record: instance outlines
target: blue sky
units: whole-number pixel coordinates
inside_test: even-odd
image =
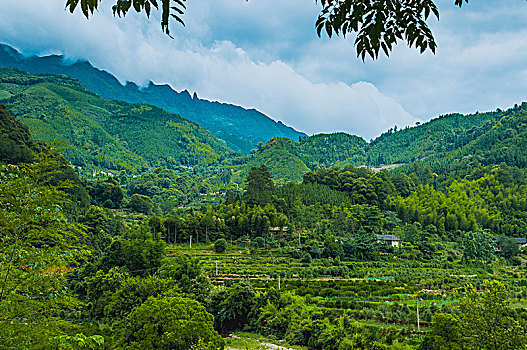
[[[10,44],[25,54],[64,54],[68,60],[87,59],[97,67],[111,72],[122,81],[168,83],[176,90],[196,91],[201,98],[228,102],[260,110],[271,117],[308,133],[343,131],[370,139],[396,124],[401,127],[451,112],[466,113],[506,108],[526,100],[527,84],[527,2],[518,0],[500,0],[472,1],[461,9],[454,7],[453,0],[438,0],[442,19],[431,22],[438,45],[436,56],[428,52],[422,55],[400,43],[389,58],[383,57],[376,61],[357,59],[352,38],[318,38],[313,26],[320,8],[311,0],[189,0],[185,16],[186,28],[173,23],[171,30],[175,38],[171,40],[161,32],[157,14],[149,21],[141,14],[132,13],[125,19],[114,18],[111,13],[112,0],[102,0],[100,11],[87,21],[79,13],[72,15],[64,10],[65,0],[0,0],[0,42]]]

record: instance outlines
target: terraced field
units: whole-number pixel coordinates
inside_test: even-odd
[[[395,255],[384,255],[376,261],[342,261],[329,259],[314,259],[309,263],[288,256],[279,249],[250,249],[232,245],[225,253],[219,254],[215,253],[212,245],[194,245],[191,250],[188,246],[169,246],[168,251],[169,256],[187,254],[199,258],[215,289],[221,289],[243,281],[250,284],[257,290],[264,291],[272,288],[293,293],[304,298],[306,303],[320,311],[321,317],[335,318],[346,314],[358,324],[369,327],[380,328],[390,327],[410,336],[420,336],[430,323],[433,313],[451,308],[457,301],[454,293],[456,289],[469,283],[479,286],[485,279],[499,279],[509,284],[515,298],[512,303],[517,307],[524,307],[527,303],[524,299],[527,295],[527,281],[520,267],[505,266],[498,263],[487,267],[469,268],[457,262],[428,263],[405,259]],[[417,322],[417,306],[418,302],[420,311],[419,328]]]

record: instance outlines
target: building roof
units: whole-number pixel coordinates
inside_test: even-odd
[[[288,231],[288,227],[286,226],[284,227],[270,227],[269,230],[272,231],[284,231],[282,232]]]
[[[521,245],[526,244],[527,244],[527,238],[510,237],[505,237],[507,238],[511,238],[516,241],[516,243]],[[496,242],[497,242],[499,238],[495,237],[497,238],[493,238],[493,241]]]
[[[381,240],[381,239],[385,241],[401,241],[401,240],[397,235],[393,234],[388,234],[380,235],[382,234],[377,234],[377,239]]]

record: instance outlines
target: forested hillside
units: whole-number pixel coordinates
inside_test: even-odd
[[[434,154],[421,163],[431,165],[433,171],[437,171],[441,172],[454,170],[457,171],[462,170],[473,164],[481,163],[487,165],[504,163],[510,166],[516,166],[522,168],[527,167],[527,156],[525,152],[527,144],[527,102],[520,105],[516,105],[508,110],[484,114],[484,121],[489,114],[489,118],[481,126],[471,128],[471,136],[466,138],[461,147],[450,152]]]
[[[286,140],[274,139],[259,148],[251,157],[249,162],[250,166],[267,164],[276,179],[300,181],[300,173],[306,169],[315,170],[320,168],[343,167],[347,165],[366,166],[374,168],[391,167],[407,173],[415,172],[424,182],[443,181],[446,174],[451,172],[464,173],[479,165],[505,164],[522,168],[527,167],[527,159],[524,151],[527,146],[527,136],[525,128],[527,124],[527,104],[523,103],[507,110],[466,115],[455,114],[438,117],[424,124],[399,130],[394,127],[369,143],[358,137],[341,133],[316,135],[304,138],[297,142]],[[284,158],[290,161],[279,161]]]
[[[67,146],[64,155],[74,165],[89,169],[124,170],[135,172],[146,171],[149,167],[160,166],[171,168],[180,165],[205,165],[216,162],[233,152],[222,142],[198,125],[179,116],[145,104],[133,104],[117,101],[106,100],[89,91],[76,80],[64,76],[50,75],[36,75],[0,67],[0,101],[8,106],[18,119],[29,126],[32,134],[38,140],[50,141],[55,139],[66,142]]]
[[[478,113],[469,115],[453,114],[441,116],[421,125],[400,130],[395,127],[389,130],[371,142],[368,151],[367,161],[369,165],[378,166],[387,164],[406,163],[426,158],[432,155],[444,154],[462,147],[486,132],[505,115],[499,110],[498,112]]]
[[[274,138],[264,145],[259,145],[255,151],[249,158],[248,166],[243,174],[246,175],[249,168],[254,166],[267,165],[276,181],[289,181],[300,182],[304,173],[310,170],[314,170],[322,168],[341,167],[348,165],[355,165],[364,164],[365,155],[368,145],[362,138],[356,136],[343,133],[335,133],[333,134],[321,134],[303,138],[296,142],[287,139],[279,138]]]
[[[62,138],[68,147],[63,153],[71,157],[78,154],[91,162],[91,153],[117,157],[140,157],[149,168],[158,156],[155,152],[167,152],[158,140],[149,140],[151,134],[170,145],[172,134],[162,133],[167,124],[180,140],[197,131],[217,142],[229,156],[229,149],[195,124],[151,106],[105,100],[87,90],[75,80],[63,76],[34,75],[6,69],[1,70],[0,92],[19,119],[30,125],[29,129],[0,103],[0,308],[5,322],[0,323],[0,344],[9,349],[262,349],[261,341],[303,349],[414,349],[414,350],[497,348],[518,349],[527,345],[527,257],[518,242],[522,242],[527,231],[527,174],[522,162],[524,111],[518,107],[506,112],[487,132],[448,153],[439,153],[390,171],[343,165],[364,162],[370,146],[362,139],[344,134],[319,135],[297,141],[274,137],[249,155],[233,155],[218,163],[222,156],[202,157],[194,148],[182,148],[204,166],[187,167],[167,162],[136,175],[121,171],[118,176],[83,181],[59,153],[60,148],[33,140],[30,133]],[[447,155],[452,160],[452,167],[438,167]],[[187,133],[177,133],[171,124],[183,125]],[[116,146],[124,153],[113,153]],[[385,136],[388,140],[399,132]]]
[[[522,151],[525,145],[524,126],[527,118],[525,104],[502,111],[466,115],[455,114],[442,116],[422,125],[400,130],[393,128],[369,143],[361,138],[343,133],[314,135],[310,137],[300,137],[296,140],[274,137],[265,144],[259,143],[248,157],[236,156],[226,145],[192,122],[152,106],[104,100],[72,79],[56,75],[35,75],[7,69],[1,69],[0,99],[26,124],[37,139],[49,141],[55,139],[66,141],[69,146],[63,155],[74,164],[89,169],[142,171],[157,166],[174,169],[178,165],[205,165],[229,158],[224,167],[234,172],[233,181],[240,183],[251,167],[266,164],[277,182],[300,181],[305,172],[322,168],[343,167],[347,165],[378,167],[397,165],[399,171],[414,172],[426,183],[443,181],[442,176],[453,171],[464,171],[479,164],[487,165],[503,163],[524,168],[526,161]],[[259,130],[251,127],[247,130]]]
[[[62,56],[30,57],[25,57],[14,49],[6,45],[0,45],[0,67],[14,68],[32,73],[49,74],[63,74],[77,79],[90,90],[102,97],[132,103],[144,103],[152,105],[182,116],[197,123],[227,144],[234,151],[249,153],[259,142],[265,142],[274,137],[286,137],[294,140],[306,135],[272,119],[253,109],[245,109],[241,107],[225,103],[215,102],[199,99],[195,93],[192,97],[188,91],[177,92],[167,85],[156,85],[152,83],[143,88],[131,83],[123,85],[111,74],[93,67],[89,62],[80,62],[69,64],[64,61]]]

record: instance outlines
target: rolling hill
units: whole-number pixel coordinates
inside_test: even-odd
[[[50,141],[55,139],[66,143],[65,157],[74,165],[93,169],[124,170],[139,172],[154,166],[161,166],[169,168],[180,165],[206,165],[218,161],[234,152],[218,139],[197,124],[174,114],[165,111],[157,107],[144,104],[134,104],[101,98],[81,85],[77,80],[65,76],[32,74],[0,67],[0,101],[8,107],[19,120],[28,126],[34,138],[38,140]]]
[[[503,163],[521,168],[527,168],[527,102],[504,111],[498,110],[492,112],[468,114],[452,114],[441,116],[421,125],[398,130],[391,129],[369,143],[358,137],[342,133],[330,134],[321,134],[303,138],[298,142],[278,138],[272,139],[265,145],[257,149],[250,157],[249,166],[268,165],[275,178],[287,181],[301,181],[303,172],[320,168],[343,167],[347,165],[359,166],[363,165],[375,168],[394,168],[398,166],[398,171],[413,172],[417,168],[430,166],[430,170],[439,174],[461,169],[466,169],[478,164],[490,165]]]
[[[0,103],[4,103],[30,130],[36,139],[47,141],[57,139],[65,141],[68,145],[65,155],[73,164],[83,167],[134,171],[140,172],[155,166],[170,168],[180,165],[210,164],[228,158],[238,181],[245,177],[250,167],[267,164],[277,182],[301,181],[304,173],[321,168],[342,167],[348,165],[378,167],[401,165],[398,171],[413,172],[429,165],[431,171],[439,174],[469,167],[473,164],[489,165],[502,163],[523,168],[527,167],[525,126],[527,122],[527,103],[517,105],[507,110],[465,115],[453,114],[440,116],[420,125],[399,130],[391,129],[369,143],[357,136],[341,133],[297,137],[298,141],[280,137],[272,137],[267,143],[258,145],[247,157],[239,154],[233,158],[234,152],[227,146],[235,141],[222,142],[198,125],[179,116],[147,104],[134,104],[101,98],[73,79],[63,75],[37,75],[4,68],[0,70]],[[85,80],[92,79],[91,84],[107,81],[109,87],[118,82],[108,73],[96,70],[87,63],[77,63],[74,71],[86,73]],[[123,88],[134,93],[141,90],[143,95],[148,90],[153,98],[180,96],[168,87],[152,85],[146,91],[128,83]],[[28,65],[37,60],[39,67],[45,66],[42,61],[50,61],[49,67],[59,67],[60,58],[51,56],[46,58],[24,58],[14,51],[7,53],[5,46],[3,54]],[[195,106],[202,104],[202,109],[212,108],[230,110],[233,106],[191,98]],[[259,130],[246,122],[249,130]]]

